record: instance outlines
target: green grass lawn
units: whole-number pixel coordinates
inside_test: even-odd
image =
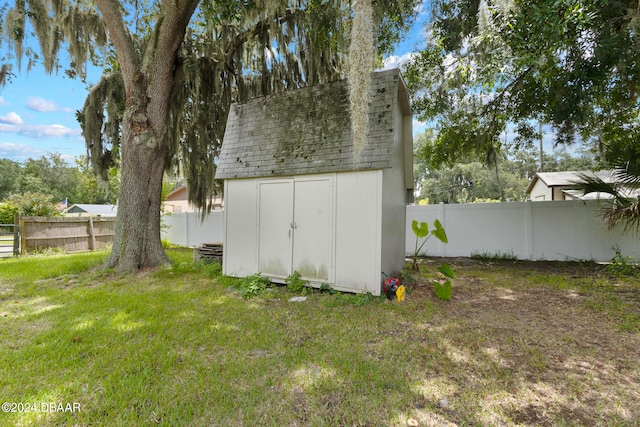
[[[427,284],[419,282],[403,303],[352,295],[310,292],[305,303],[288,302],[293,294],[285,287],[272,287],[255,298],[243,299],[237,289],[242,281],[221,276],[219,266],[193,263],[191,250],[168,250],[174,264],[172,268],[144,271],[135,276],[119,276],[96,268],[108,253],[24,257],[0,261],[0,401],[27,404],[36,412],[0,412],[0,426],[122,426],[183,425],[204,426],[385,425],[404,426],[414,421],[421,425],[638,425],[640,393],[640,300],[636,278],[610,277],[596,266],[575,264],[553,270],[542,270],[513,262],[495,263],[468,261],[453,264],[458,272],[452,301],[438,301]],[[421,267],[426,271],[434,270],[428,261]],[[51,404],[66,410],[50,412]]]

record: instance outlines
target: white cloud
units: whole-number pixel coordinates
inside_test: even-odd
[[[4,116],[0,116],[0,123],[8,124],[13,125],[19,125],[23,124],[23,120],[22,119],[17,113],[13,112],[9,112],[8,114]]]
[[[50,137],[54,138],[65,137],[77,137],[81,135],[81,129],[71,129],[61,125],[56,124],[48,125],[27,125],[5,124],[0,124],[0,132],[9,133],[13,133],[29,137],[38,138],[46,138]]]
[[[8,106],[9,104],[1,95],[0,98],[0,106]]]
[[[30,97],[27,102],[27,107],[32,110],[39,112],[72,112],[72,109],[58,106],[56,102],[54,101],[39,97]]]
[[[395,68],[399,68],[403,65],[410,61],[416,54],[415,52],[409,52],[400,56],[393,55],[383,59],[383,70],[386,70]]]
[[[5,143],[0,142],[0,158],[5,158],[16,161],[25,161],[30,158],[36,158],[41,156],[45,154],[45,151],[38,149],[28,145],[23,144]]]

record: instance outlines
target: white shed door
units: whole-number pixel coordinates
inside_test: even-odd
[[[316,178],[300,178],[295,180],[294,187],[294,230],[293,253],[293,271],[298,271],[305,280],[330,283],[332,274],[333,220],[333,192],[332,177],[323,176]]]
[[[259,208],[258,217],[258,262],[259,272],[267,276],[285,278],[291,274],[292,256],[292,233],[293,215],[292,209],[293,201],[293,180],[269,180],[258,182],[258,204]]]
[[[258,195],[259,199],[258,262],[260,273],[271,277],[284,278],[298,270],[304,280],[331,283],[333,276],[333,186],[333,176],[319,176],[317,177],[301,177],[285,180],[270,180],[260,181]]]

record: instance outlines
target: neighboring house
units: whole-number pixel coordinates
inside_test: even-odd
[[[397,69],[374,73],[369,108],[369,139],[358,157],[354,157],[347,81],[339,81],[233,104],[230,111],[216,175],[216,179],[224,179],[225,200],[223,274],[244,277],[259,273],[280,284],[295,271],[316,287],[325,284],[339,290],[380,294],[384,274],[393,275],[404,269],[405,255],[405,208],[413,190],[412,143],[412,118],[405,84]]]
[[[591,193],[583,195],[581,191],[572,189],[575,184],[581,181],[581,175],[587,175],[596,176],[609,183],[614,182],[613,175],[610,170],[596,171],[598,172],[588,171],[539,172],[534,177],[529,184],[526,190],[526,198],[533,201],[539,201],[578,200],[609,198],[609,195],[598,193]]]
[[[166,213],[171,213],[194,212],[199,211],[199,208],[188,202],[188,187],[185,185],[177,188],[167,195],[165,201],[163,201],[164,211]],[[223,205],[223,200],[219,196],[212,199],[212,209],[221,209]]]
[[[65,216],[70,217],[98,216],[113,217],[117,215],[117,205],[86,204],[74,204],[65,211]]]

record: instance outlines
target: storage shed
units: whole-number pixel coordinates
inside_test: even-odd
[[[602,179],[605,182],[614,184],[616,181],[615,174],[609,170],[602,170],[600,171],[571,171],[549,172],[537,172],[529,184],[525,193],[528,199],[535,201],[554,201],[584,199],[582,200],[600,198],[601,193],[590,193],[586,196],[580,191],[572,189],[575,185],[583,180],[581,176],[589,176]],[[608,195],[602,195],[605,199]]]
[[[326,284],[337,290],[380,294],[384,275],[403,270],[405,259],[405,205],[413,196],[412,119],[405,85],[398,69],[374,73],[369,110],[369,137],[358,158],[354,158],[347,81],[339,81],[233,104],[230,111],[216,175],[217,179],[224,179],[225,200],[223,274],[242,277],[259,273],[281,283],[296,271],[314,286]]]

